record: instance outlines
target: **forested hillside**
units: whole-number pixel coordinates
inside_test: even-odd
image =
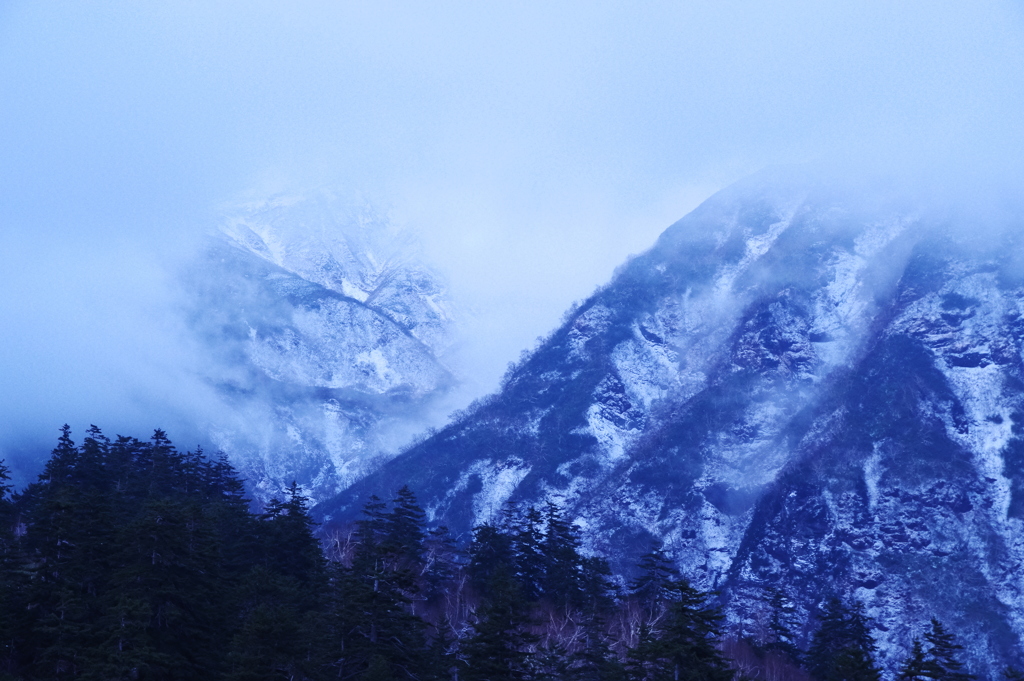
[[[256,512],[244,496],[242,483],[226,460],[177,450],[160,430],[148,442],[125,436],[110,440],[94,426],[77,446],[66,426],[40,479],[15,495],[7,484],[2,487],[2,562],[0,566],[0,679],[324,679],[583,680],[878,679],[871,623],[860,604],[833,593],[812,621],[799,621],[788,596],[776,588],[764,592],[760,623],[754,631],[725,631],[715,595],[695,589],[656,546],[639,558],[632,575],[613,575],[604,559],[582,553],[580,531],[557,505],[505,509],[497,522],[476,527],[469,546],[457,546],[444,527],[428,528],[412,491],[403,487],[390,503],[371,497],[353,527],[318,536],[300,488]],[[918,624],[924,639],[908,652],[900,679],[967,679],[955,639],[935,620]]]

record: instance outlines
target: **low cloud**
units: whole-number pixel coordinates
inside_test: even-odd
[[[624,6],[613,3],[483,5],[466,2],[402,4],[211,2],[142,7],[132,3],[54,5],[12,1],[0,9],[0,296],[0,385],[0,448],[9,458],[51,442],[65,420],[81,432],[89,423],[141,435],[159,425],[187,444],[201,437],[187,426],[212,408],[197,350],[180,318],[183,302],[174,275],[221,218],[214,207],[245,192],[263,196],[294,187],[331,186],[357,194],[421,236],[427,258],[446,272],[456,297],[479,312],[465,339],[464,366],[476,392],[492,389],[507,362],[556,324],[564,308],[606,280],[625,257],[648,247],[665,227],[721,186],[768,165],[810,161],[827,165],[843,179],[868,177],[968,208],[1012,215],[1003,198],[1021,187],[1024,140],[1024,28],[1020,3],[876,2],[836,5],[797,1],[763,4],[736,1]]]

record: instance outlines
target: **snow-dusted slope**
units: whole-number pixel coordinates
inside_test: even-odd
[[[230,212],[202,261],[188,274],[193,301],[191,322],[211,360],[207,371],[226,407],[210,418],[215,443],[226,451],[260,497],[275,495],[295,478],[316,501],[333,494],[366,473],[426,424],[431,407],[454,382],[443,360],[453,338],[453,308],[439,277],[415,256],[415,245],[408,235],[374,214],[352,211],[322,192],[302,197],[277,197],[237,207]]]
[[[378,215],[366,211],[352,212],[328,194],[320,193],[310,196],[281,196],[240,206],[229,215],[221,231],[238,247],[303,279],[360,302],[392,320],[440,356],[451,345],[453,313],[451,303],[436,274],[418,260],[416,244],[411,234]]]
[[[656,536],[701,587],[722,589],[731,622],[750,631],[763,616],[765,586],[781,584],[808,614],[830,594],[857,596],[875,619],[883,660],[892,666],[931,616],[937,616],[962,637],[979,674],[1015,659],[1024,633],[1024,287],[1022,246],[1013,231],[980,230],[893,202],[872,201],[801,181],[773,181],[762,176],[720,193],[664,233],[652,250],[624,265],[610,284],[586,301],[508,377],[501,391],[325,506],[335,519],[350,517],[369,493],[385,494],[409,482],[433,517],[462,531],[493,517],[507,499],[531,502],[553,497],[569,504],[595,549],[619,558],[639,555]]]

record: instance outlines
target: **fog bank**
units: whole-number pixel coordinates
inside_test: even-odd
[[[465,332],[463,372],[476,393],[492,389],[507,363],[553,327],[566,307],[605,281],[628,254],[645,250],[663,229],[723,185],[766,166],[807,161],[828,165],[839,178],[881,177],[876,183],[915,187],[953,205],[991,208],[1023,186],[1024,12],[1019,2],[866,2],[849,5],[795,1],[761,4],[736,1],[684,3],[521,3],[516,5],[293,2],[183,2],[151,7],[128,3],[4,3],[0,8],[0,417],[0,456],[11,458],[39,442],[49,448],[61,423],[142,435],[159,425],[186,446],[202,438],[187,427],[216,408],[202,378],[203,362],[181,319],[182,297],[174,275],[222,218],[218,207],[241,197],[323,186],[352,194],[421,236],[425,258],[446,274],[455,299],[477,314]]]

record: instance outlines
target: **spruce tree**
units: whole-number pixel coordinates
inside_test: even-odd
[[[524,681],[533,678],[532,659],[534,655],[532,648],[540,639],[529,630],[532,623],[529,606],[524,598],[519,583],[513,576],[507,566],[499,566],[491,574],[485,593],[485,598],[476,612],[473,635],[464,643],[461,651],[466,665],[459,676],[466,681]]]
[[[229,680],[237,681],[276,678],[312,679],[318,677],[329,664],[323,635],[327,625],[328,615],[324,597],[328,584],[328,574],[320,545],[313,533],[314,523],[308,512],[308,500],[293,481],[284,500],[274,499],[269,502],[256,525],[259,551],[257,563],[243,579],[241,600],[242,612],[241,625],[231,644]]]
[[[25,610],[24,596],[27,586],[25,577],[24,562],[15,539],[14,528],[16,521],[16,512],[11,496],[10,473],[4,461],[0,459],[0,678],[11,678],[19,666],[19,656],[22,651],[28,621],[23,614]]]
[[[472,584],[477,591],[484,591],[500,570],[506,577],[517,569],[517,556],[511,537],[493,524],[486,523],[473,529],[473,539],[469,548],[469,564],[466,568]]]
[[[578,607],[584,604],[584,559],[580,552],[581,542],[579,528],[573,523],[565,519],[560,507],[550,502],[546,505],[544,517],[545,529],[543,546],[544,564],[544,574],[543,589],[550,601],[559,606],[571,605]]]
[[[684,579],[673,581],[670,587],[672,594],[664,619],[654,627],[655,641],[652,645],[653,659],[649,665],[646,678],[660,680],[685,681],[727,681],[732,675],[718,647],[721,635],[720,627],[721,613],[717,608],[708,604],[709,595],[694,588]]]
[[[323,642],[320,635],[323,628],[315,610],[310,610],[306,605],[308,594],[296,578],[276,573],[262,565],[256,565],[246,577],[242,586],[242,623],[229,646],[227,681],[307,680],[320,678],[327,661],[321,650]]]
[[[105,627],[98,627],[113,648],[104,650],[105,660],[122,659],[126,643],[121,631],[135,627],[141,619],[146,636],[132,638],[133,653],[128,660],[129,665],[117,678],[130,676],[131,670],[138,667],[168,679],[188,679],[219,669],[222,651],[216,645],[224,614],[218,605],[224,588],[219,569],[216,539],[198,501],[174,494],[161,494],[154,488],[154,494],[140,509],[134,521],[122,527],[116,541],[118,548],[110,587],[104,596]]]
[[[455,595],[459,590],[455,582],[457,575],[463,566],[463,555],[447,527],[441,526],[429,531],[424,542],[424,563],[422,577],[424,598],[436,607],[439,602],[447,596]]]
[[[88,508],[84,501],[88,495],[80,484],[82,476],[81,453],[72,440],[69,425],[62,426],[58,443],[37,482],[28,487],[20,500],[27,526],[23,544],[33,572],[27,597],[32,612],[30,645],[33,650],[26,661],[29,673],[45,679],[67,678],[78,675],[86,664],[95,641],[90,640],[91,624],[97,617],[97,598],[109,569],[102,546],[112,531],[110,515],[100,508]],[[90,564],[84,556],[97,556],[101,562]]]
[[[415,496],[407,486],[402,486],[392,504],[392,508],[384,517],[385,534],[381,547],[381,555],[383,568],[392,586],[402,592],[412,606],[416,605],[414,599],[420,590],[420,578],[424,571],[425,514],[418,504]]]
[[[768,591],[771,612],[768,627],[770,634],[770,640],[763,645],[764,650],[774,651],[782,655],[791,663],[800,664],[802,653],[796,644],[796,635],[795,631],[798,626],[794,604],[779,587],[771,587]]]
[[[649,620],[641,620],[635,635],[635,643],[627,650],[626,661],[626,667],[629,678],[633,681],[644,681],[648,679],[653,679],[658,669],[658,663],[660,651],[657,633]]]
[[[379,675],[386,668],[394,679],[416,678],[431,667],[423,621],[412,613],[410,593],[415,589],[409,562],[422,557],[422,515],[411,492],[406,489],[396,500],[397,508],[390,512],[379,498],[373,496],[365,506],[357,535],[359,541],[350,567],[332,565],[330,627],[334,633],[329,655],[334,674],[346,678],[369,674]]]
[[[314,534],[315,523],[308,511],[308,498],[304,496],[297,483],[293,482],[286,491],[288,497],[283,501],[274,498],[268,503],[264,513],[260,517],[266,559],[270,568],[277,574],[295,579],[302,586],[313,591],[323,586],[326,577],[323,553],[319,543]]]
[[[160,430],[148,443],[121,436],[112,442],[93,425],[79,448],[74,445],[66,426],[39,481],[30,485],[18,501],[26,529],[21,543],[32,571],[23,611],[32,615],[22,626],[25,636],[19,671],[33,678],[123,679],[150,678],[179,679],[215,676],[220,672],[239,602],[234,597],[240,563],[250,560],[225,542],[226,537],[244,534],[249,511],[228,497],[239,495],[240,486],[226,462],[211,464],[198,452],[181,454]],[[225,484],[226,495],[209,487],[214,477]]]
[[[626,669],[612,649],[610,639],[606,633],[606,624],[603,617],[596,614],[585,619],[581,626],[582,636],[577,648],[569,658],[565,678],[571,681],[626,681],[627,677]]]
[[[861,604],[857,603],[852,607],[845,606],[839,598],[831,598],[826,604],[807,656],[808,669],[818,681],[879,681],[881,674],[874,660],[876,646],[870,634],[869,623]]]
[[[515,571],[524,597],[532,601],[537,600],[545,592],[552,593],[546,582],[549,569],[549,559],[543,526],[544,519],[538,508],[530,506],[520,517],[515,519],[515,526],[511,534],[514,557]]]
[[[923,636],[930,647],[927,654],[927,660],[931,665],[931,674],[928,678],[941,679],[945,681],[970,681],[976,677],[964,671],[964,664],[957,658],[964,647],[957,643],[953,634],[947,631],[943,625],[936,619],[932,617],[930,631]]]
[[[386,540],[389,551],[394,555],[398,568],[418,572],[422,565],[425,534],[424,528],[425,514],[418,504],[415,495],[407,486],[402,486],[392,503],[392,510],[385,516]]]
[[[655,545],[648,553],[643,555],[638,564],[639,576],[629,584],[630,593],[652,617],[661,605],[671,598],[674,584],[680,577],[676,568],[664,553],[660,545]]]
[[[584,612],[602,616],[608,614],[612,608],[619,593],[618,585],[612,581],[612,573],[611,568],[607,560],[599,556],[583,557],[581,564],[580,593],[581,602],[580,609]]]
[[[923,679],[934,678],[933,672],[933,668],[928,662],[925,657],[925,653],[920,639],[914,638],[911,653],[901,666],[900,670],[897,677],[897,681],[919,681]]]

